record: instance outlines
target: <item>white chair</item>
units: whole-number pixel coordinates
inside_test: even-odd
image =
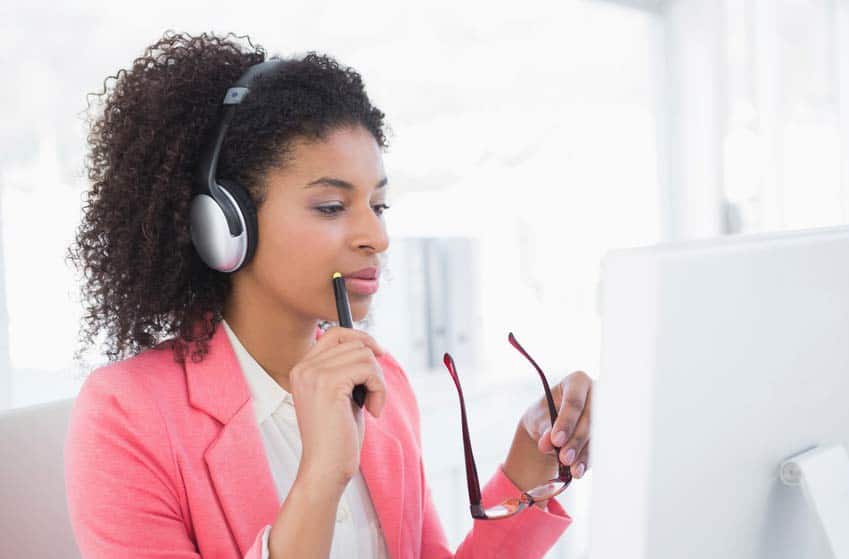
[[[71,398],[27,407],[0,411],[0,505],[0,558],[60,558],[79,559],[80,555],[75,542],[69,520],[65,495],[63,450],[70,414],[75,399]]]

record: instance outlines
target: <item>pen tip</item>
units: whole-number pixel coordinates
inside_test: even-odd
[[[335,272],[332,277],[333,279],[337,278],[342,277],[342,274],[339,272]]]

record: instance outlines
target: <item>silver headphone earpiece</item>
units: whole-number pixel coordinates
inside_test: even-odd
[[[244,262],[248,251],[247,225],[241,212],[236,211],[241,224],[241,233],[235,236],[230,233],[225,215],[218,203],[210,196],[203,194],[195,196],[192,201],[190,211],[190,232],[192,241],[200,257],[210,268],[223,272],[231,272],[240,268]],[[225,188],[219,190],[225,194],[234,208],[239,208],[231,194]]]

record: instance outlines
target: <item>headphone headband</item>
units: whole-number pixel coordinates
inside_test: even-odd
[[[220,152],[229,125],[233,118],[237,106],[242,103],[249,93],[251,88],[258,77],[276,73],[291,63],[291,60],[273,59],[250,66],[227,91],[222,101],[224,108],[215,133],[205,147],[201,155],[194,183],[194,194],[208,194],[221,204],[221,196],[217,183],[216,171]]]

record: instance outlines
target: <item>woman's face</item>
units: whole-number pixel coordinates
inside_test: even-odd
[[[272,169],[267,176],[265,199],[258,209],[258,243],[254,258],[239,274],[245,274],[248,282],[238,282],[238,289],[260,289],[253,299],[273,306],[269,310],[284,309],[308,320],[338,320],[331,277],[335,271],[345,276],[369,267],[380,269],[379,254],[387,250],[389,241],[382,213],[386,197],[386,179],[379,144],[367,129],[359,127],[340,128],[330,133],[324,141],[296,143],[288,163],[281,169]],[[357,293],[351,281],[346,281],[353,320],[361,320],[365,317],[374,294]]]

